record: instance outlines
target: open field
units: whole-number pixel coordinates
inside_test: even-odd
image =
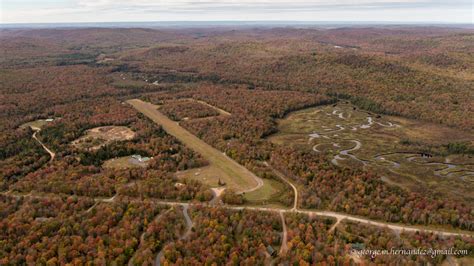
[[[103,165],[104,168],[125,169],[144,167],[148,166],[148,162],[141,162],[131,156],[125,156],[123,157],[115,158],[105,161]]]
[[[462,195],[470,199],[474,199],[474,158],[466,155],[444,155],[442,147],[453,141],[471,143],[474,139],[474,134],[428,123],[390,116],[381,116],[362,111],[351,105],[340,103],[334,106],[325,106],[298,111],[279,121],[279,133],[270,137],[272,142],[282,145],[293,145],[305,149],[310,149],[315,153],[321,153],[329,155],[333,164],[340,166],[373,169],[383,176],[383,180],[389,183],[410,188],[415,188],[420,185],[442,193],[454,196]]]
[[[211,165],[204,167],[177,172],[176,176],[181,179],[193,179],[201,182],[209,188],[230,188],[234,190],[238,190],[240,186],[231,179],[224,179],[225,173],[217,167]],[[269,204],[274,202],[281,194],[285,189],[289,189],[284,184],[279,181],[270,179],[262,179],[263,185],[258,189],[244,194],[244,198],[251,204]],[[222,182],[226,182],[224,186],[219,186],[219,178]],[[232,183],[227,183],[227,180],[228,180]]]
[[[224,179],[225,173],[219,168],[213,165],[209,165],[204,167],[191,169],[177,172],[176,175],[178,178],[185,179],[193,179],[197,180],[201,182],[208,187],[213,188],[220,187],[219,182],[219,178],[221,181],[226,183],[226,187],[234,189],[238,189],[238,185],[230,179],[229,182],[231,183],[227,183],[228,178]]]
[[[39,130],[46,125],[49,121],[45,119],[40,119],[38,120],[32,121],[21,125],[20,128],[24,128],[29,127],[34,130]]]
[[[133,76],[129,74],[121,73],[114,73],[110,75],[110,76],[112,80],[112,84],[117,87],[120,88],[139,88],[142,86],[146,86],[154,83],[152,83],[145,79],[141,79]]]
[[[72,142],[73,145],[81,148],[94,150],[113,141],[117,141],[130,140],[134,138],[135,134],[132,130],[126,127],[122,126],[103,126],[87,130],[85,135],[76,140]]]
[[[263,181],[263,186],[259,189],[245,194],[245,199],[251,203],[261,203],[265,204],[271,202],[271,201],[279,196],[283,190],[287,189],[284,184],[279,181],[271,179],[262,179]]]
[[[224,154],[193,135],[183,128],[177,123],[172,121],[158,111],[156,106],[152,104],[144,102],[137,99],[126,101],[139,111],[163,127],[169,134],[174,136],[184,143],[186,145],[200,154],[209,161],[211,166],[216,168],[222,174],[221,178],[230,188],[234,188],[238,192],[251,192],[261,187],[263,183],[260,179],[248,170],[231,159]]]

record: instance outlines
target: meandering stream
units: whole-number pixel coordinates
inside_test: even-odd
[[[339,135],[331,133],[346,131],[346,127],[353,131],[369,129],[374,125],[377,125],[388,128],[393,127],[400,127],[400,125],[388,121],[380,122],[376,121],[372,116],[366,116],[367,122],[359,125],[344,125],[336,124],[336,129],[328,127],[330,125],[322,125],[323,132],[312,132],[309,136],[308,142],[310,143],[317,139],[323,138],[326,139],[333,139],[337,140],[333,142],[323,142],[317,143],[312,146],[312,151],[319,153],[323,151],[320,147],[324,145],[328,145],[332,144],[335,147],[341,147],[340,142],[344,141],[348,141],[356,144],[351,148],[342,150],[334,156],[331,162],[335,165],[340,166],[339,162],[349,158],[358,162],[365,166],[369,164],[373,164],[388,163],[387,167],[398,169],[402,167],[402,162],[391,159],[390,156],[403,154],[404,161],[407,163],[414,163],[421,166],[426,167],[431,169],[435,167],[432,171],[435,176],[446,178],[447,177],[453,177],[458,173],[462,173],[457,177],[463,180],[467,178],[474,177],[474,170],[465,168],[466,165],[450,163],[446,158],[445,162],[427,161],[422,161],[426,159],[417,153],[401,152],[396,152],[374,155],[371,160],[362,159],[351,153],[362,148],[362,144],[360,140],[356,139],[343,139],[342,136],[338,139]],[[346,118],[341,110],[337,109],[325,114],[331,116],[336,116],[340,119],[346,120],[351,115],[349,114]]]

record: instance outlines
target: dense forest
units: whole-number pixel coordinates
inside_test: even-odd
[[[141,49],[115,54],[117,61],[150,73],[151,77],[170,74],[168,69],[177,69],[178,73],[173,72],[177,80],[204,80],[220,83],[240,83],[252,88],[256,86],[269,89],[288,89],[338,94],[353,98],[363,107],[388,114],[395,114],[472,130],[474,123],[472,116],[472,74],[473,62],[470,55],[474,50],[472,43],[472,30],[461,31],[442,29],[402,29],[361,28],[359,29],[337,29],[328,31],[305,29],[293,31],[280,29],[240,32],[223,39],[219,36],[183,43],[176,49],[170,44],[167,50],[160,48]],[[252,38],[256,34],[264,35],[263,41]]]
[[[348,265],[352,262],[361,263],[360,258],[349,253],[354,247],[367,248],[374,250],[388,250],[400,248],[411,249],[424,248],[441,249],[451,247],[455,247],[461,249],[472,249],[472,240],[466,239],[464,244],[461,239],[449,237],[447,238],[440,238],[431,234],[425,233],[410,234],[404,233],[395,236],[394,233],[384,229],[377,229],[367,226],[349,222],[342,222],[341,225],[331,230],[332,221],[326,219],[316,218],[309,218],[303,215],[288,215],[286,218],[286,223],[288,227],[288,251],[285,257],[281,258],[279,262],[299,263],[303,265],[308,265],[327,262],[330,265]],[[444,260],[440,257],[420,256],[405,256],[401,257],[390,255],[379,255],[369,259],[372,264],[401,264],[405,265],[434,264],[438,264]]]

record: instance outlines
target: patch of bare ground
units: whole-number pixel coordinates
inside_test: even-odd
[[[135,137],[135,132],[127,127],[123,126],[104,126],[90,129],[86,131],[85,135],[73,141],[71,144],[79,148],[91,150],[95,150],[113,141],[121,141],[130,140]]]

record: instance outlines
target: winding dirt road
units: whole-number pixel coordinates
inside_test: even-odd
[[[279,255],[283,255],[287,253],[288,248],[287,244],[288,240],[287,228],[283,212],[280,211],[279,213],[282,223],[282,230],[283,228],[282,237],[282,241],[281,246],[279,251]]]
[[[45,151],[49,153],[51,158],[50,157],[50,162],[54,160],[55,156],[55,153],[53,152],[44,145],[36,136],[36,134],[41,130],[37,128],[32,128],[35,132],[33,133],[32,138],[36,140],[43,148]]]
[[[157,215],[155,217],[152,222],[156,222],[163,218],[163,217],[171,211],[173,210],[173,207],[171,207],[171,208],[163,212],[161,212]],[[139,239],[139,240],[137,251],[142,245],[142,243],[144,243],[145,236],[146,234],[147,228],[144,228],[144,229]],[[133,259],[134,259],[136,255],[136,251],[132,256],[128,263],[128,266],[133,266]]]
[[[185,233],[179,238],[181,240],[186,239],[192,231],[193,223],[188,213],[189,205],[190,204],[181,204],[183,208],[183,215],[185,219],[187,227],[187,229]],[[163,257],[164,253],[164,245],[163,247],[157,255],[155,261],[155,265],[160,266],[161,264],[161,258]]]
[[[280,178],[285,182],[291,186],[294,192],[294,197],[292,211],[296,211],[297,210],[298,202],[298,191],[296,187],[285,175],[276,169],[267,162],[265,160],[264,164],[268,167]]]

